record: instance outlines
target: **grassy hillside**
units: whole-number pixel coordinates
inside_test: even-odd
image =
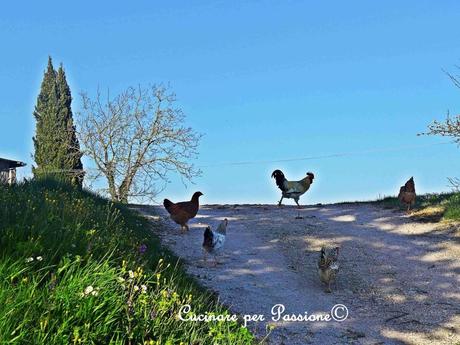
[[[440,193],[438,194],[428,194],[417,196],[417,200],[412,212],[411,215],[417,218],[436,221],[442,220],[445,221],[455,221],[460,220],[460,193]],[[378,202],[389,208],[396,208],[400,207],[403,208],[396,197],[387,197],[378,201]]]
[[[216,322],[204,323],[182,322],[176,318],[180,306],[187,303],[191,304],[193,313],[228,313],[211,295],[203,290],[186,275],[175,257],[161,247],[157,239],[151,233],[145,220],[129,210],[89,193],[51,181],[34,181],[12,187],[0,186],[0,337],[2,343],[23,344],[247,344],[253,343],[253,335],[235,322]]]

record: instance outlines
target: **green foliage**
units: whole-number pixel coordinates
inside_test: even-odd
[[[81,171],[83,167],[81,160],[81,154],[72,115],[71,104],[72,99],[70,89],[67,83],[65,74],[62,64],[56,73],[54,69],[51,58],[49,58],[47,69],[45,72],[34,113],[36,121],[36,133],[33,139],[35,149],[34,158],[37,165],[33,170],[35,176],[60,175],[73,180],[81,185],[82,179]]]
[[[460,193],[455,193],[447,200],[444,214],[444,218],[450,220],[460,220]]]
[[[152,233],[146,220],[122,205],[118,205],[75,187],[50,180],[38,180],[9,187],[0,185],[0,340],[10,344],[235,344],[252,344],[254,339],[248,330],[235,322],[184,322],[177,319],[178,310],[184,304],[191,304],[193,314],[211,313],[220,314],[228,313],[211,294],[199,287],[184,271],[177,259],[169,252],[161,247],[158,240]]]

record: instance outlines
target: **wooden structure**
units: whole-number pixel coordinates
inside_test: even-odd
[[[12,185],[16,182],[16,168],[26,166],[26,164],[22,162],[1,158],[0,159],[0,183]]]

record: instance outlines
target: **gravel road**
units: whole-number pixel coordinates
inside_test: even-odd
[[[190,232],[180,235],[179,226],[172,222],[162,207],[143,207],[142,212],[154,222],[162,222],[160,237],[163,243],[185,261],[189,273],[197,277],[202,284],[218,293],[221,301],[234,312],[242,315],[263,314],[265,321],[248,322],[248,327],[259,336],[265,336],[268,324],[275,326],[266,339],[266,344],[460,344],[460,233],[458,226],[414,222],[403,212],[386,209],[370,203],[354,203],[306,207],[300,210],[290,206],[279,207],[271,205],[210,205],[202,206],[197,217],[189,222]],[[322,245],[340,245],[340,271],[332,293],[327,294],[317,275],[316,262]],[[227,240],[223,254],[218,257],[219,264],[215,267],[203,261],[201,246],[205,225],[211,225],[214,229],[223,218],[228,218]],[[298,314],[329,315],[333,305],[342,304],[348,308],[348,318],[343,321],[272,321],[272,307],[282,303],[286,309],[283,315]],[[343,309],[339,309],[337,316],[343,315]]]

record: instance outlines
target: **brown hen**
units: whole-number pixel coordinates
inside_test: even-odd
[[[178,224],[181,225],[181,232],[184,232],[184,227],[188,232],[189,228],[187,222],[191,219],[195,217],[199,209],[199,197],[203,195],[200,191],[194,193],[190,201],[174,203],[168,199],[164,199],[163,205],[170,215],[171,219]]]
[[[411,206],[415,204],[416,198],[415,183],[413,177],[411,177],[405,184],[405,185],[400,187],[400,191],[398,197],[399,200],[401,204],[406,204],[407,206],[407,211],[409,211]]]
[[[339,270],[338,258],[339,252],[340,247],[330,248],[322,247],[320,256],[317,263],[318,271],[320,279],[323,283],[327,284],[327,288],[326,292],[330,293],[332,292],[331,288],[331,284],[336,278],[336,276]]]

